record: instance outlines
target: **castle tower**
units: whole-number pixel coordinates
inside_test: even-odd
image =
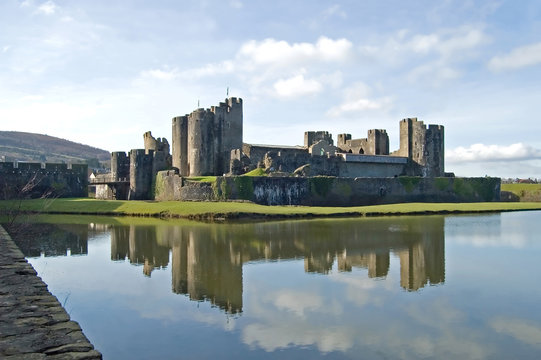
[[[188,157],[188,116],[180,116],[172,118],[172,166],[178,169],[181,176],[189,176]]]
[[[223,165],[224,158],[229,158],[224,152],[224,147],[223,143],[224,139],[224,133],[223,135],[224,128],[225,116],[227,112],[227,105],[222,102],[217,106],[212,106],[210,111],[214,114],[213,121],[213,130],[214,134],[212,144],[210,144],[214,150],[213,149],[214,157],[213,170],[213,174],[217,175],[221,175],[225,173]]]
[[[429,125],[428,130],[422,121],[418,121],[417,118],[407,118],[400,121],[400,148],[397,155],[407,157],[412,161],[421,167],[422,176],[429,177],[444,176],[444,127],[440,125]]]
[[[129,200],[146,200],[151,198],[150,194],[153,174],[153,159],[154,151],[150,150],[146,153],[145,149],[135,149],[129,152],[130,164],[130,187],[128,196]]]
[[[181,176],[222,175],[228,172],[231,158],[231,150],[242,148],[243,124],[243,116],[242,99],[232,97],[219,104],[208,109],[198,109],[188,115],[172,118],[172,139],[173,167],[178,168]]]
[[[224,117],[222,129],[222,138],[221,153],[223,154],[221,167],[221,171],[217,172],[216,175],[221,175],[228,172],[229,170],[231,150],[238,149],[242,149],[243,143],[243,102],[241,98],[233,97],[226,99],[226,107],[224,110]]]
[[[433,177],[438,177],[445,176],[444,163],[444,127],[441,125],[429,125],[425,137],[425,155],[426,176]]]
[[[111,152],[111,181],[123,181],[127,180],[130,176],[130,162],[128,157],[125,152]]]
[[[188,159],[190,172],[189,173],[190,176],[199,176],[214,175],[214,133],[214,115],[211,111],[200,108],[191,113],[188,118]]]
[[[367,139],[368,145],[368,149],[367,154],[374,155],[389,155],[389,139],[386,130],[377,129],[373,129],[368,131],[368,135]]]
[[[157,143],[156,139],[152,136],[151,131],[148,131],[143,134],[144,144],[144,148],[146,153],[148,154],[149,150],[154,150],[154,152],[157,148]]]
[[[412,131],[413,122],[417,122],[417,118],[407,118],[400,121],[400,147],[398,151],[398,155],[401,156],[406,157],[410,159],[412,158],[413,150],[412,137],[413,129]]]
[[[333,145],[332,135],[328,133],[330,132],[324,131],[307,131],[304,135],[304,146],[308,148],[322,140],[326,142],[330,145]]]
[[[347,145],[347,141],[352,139],[352,138],[351,134],[338,134],[337,141],[337,147],[344,151]]]

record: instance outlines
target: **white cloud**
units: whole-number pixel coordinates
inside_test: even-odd
[[[459,147],[446,152],[446,161],[450,163],[473,162],[500,161],[513,161],[537,159],[541,159],[541,151],[523,143],[518,143],[507,146],[497,145],[474,144],[467,148],[463,147]]]
[[[477,49],[481,45],[488,42],[489,38],[481,30],[467,27],[463,27],[450,32],[450,36],[440,42],[436,48],[439,52],[445,56],[452,57],[462,53],[464,51]]]
[[[475,49],[482,44],[488,42],[489,38],[479,29],[465,26],[460,28],[444,30],[432,34],[424,35],[415,35],[408,41],[406,41],[404,47],[406,51],[412,51],[416,53],[425,54],[432,52],[436,52],[446,57],[452,57],[467,50]],[[398,33],[399,38],[405,36],[404,30]]]
[[[347,59],[350,55],[352,44],[349,40],[345,39],[334,40],[326,37],[320,37],[315,44],[303,42],[290,44],[286,41],[278,41],[272,38],[266,39],[260,42],[256,41],[250,41],[244,44],[240,49],[237,57],[256,64],[264,65],[289,66],[293,64],[309,62],[314,61],[318,62],[323,61],[342,61]]]
[[[541,42],[538,43],[520,47],[514,49],[509,53],[505,55],[493,57],[488,64],[489,69],[496,72],[499,71],[512,70],[535,65],[541,64]]]
[[[436,62],[430,62],[416,67],[408,73],[407,78],[410,83],[416,83],[420,81],[435,87],[441,86],[446,81],[454,79],[459,78],[461,74],[459,70],[447,65],[442,61],[438,61]]]
[[[208,64],[198,68],[187,71],[182,73],[182,76],[185,77],[191,76],[196,78],[206,76],[212,76],[221,74],[225,74],[232,73],[235,69],[235,64],[231,61],[227,60],[217,64]]]
[[[305,313],[308,311],[314,311],[318,310],[323,306],[323,302],[321,298],[318,294],[309,293],[297,291],[282,291],[277,294],[274,303],[277,309],[282,310],[286,310],[295,314],[300,317],[304,317]]]
[[[373,58],[380,61],[397,65],[410,63],[415,56],[422,57],[432,57],[432,63],[439,63],[441,67],[449,67],[449,63],[456,63],[464,59],[478,54],[479,47],[489,42],[490,38],[479,28],[468,26],[461,26],[461,27],[449,29],[443,29],[427,34],[411,34],[409,30],[405,29],[401,29],[393,36],[374,45],[369,44],[365,44],[360,47],[360,52],[369,58]]]
[[[319,326],[314,326],[310,327],[303,322],[284,321],[279,323],[275,322],[271,323],[256,323],[250,324],[243,328],[242,333],[242,339],[244,343],[253,346],[258,346],[268,352],[274,351],[292,346],[303,346],[316,345],[319,350],[325,353],[333,351],[340,351],[344,352],[352,347],[354,343],[350,330],[344,326],[325,327]]]
[[[58,7],[53,1],[46,1],[46,2],[39,6],[37,9],[38,12],[47,15],[51,15],[55,13]]]
[[[438,44],[440,40],[438,36],[434,34],[428,35],[417,35],[412,38],[409,43],[409,47],[415,52],[420,53],[427,53],[433,50]],[[404,36],[404,32],[400,32],[399,37]]]
[[[344,101],[337,106],[331,108],[326,114],[332,117],[338,117],[344,115],[356,115],[361,112],[375,110],[382,110],[387,108],[390,106],[391,102],[390,98],[386,97],[377,99],[370,99],[371,89],[365,84],[359,82],[344,90]]]
[[[165,80],[167,81],[172,80],[178,77],[179,73],[178,69],[167,70],[155,69],[149,69],[151,70],[146,70],[142,72],[141,73],[141,77],[144,78],[151,78],[161,80]]]
[[[302,96],[307,95],[315,94],[321,92],[323,88],[322,84],[316,80],[312,79],[305,79],[303,74],[302,74],[286,79],[280,79],[274,83],[273,87],[277,95],[281,97],[289,98]]]
[[[541,328],[537,326],[530,324],[523,320],[515,319],[499,318],[491,322],[491,326],[496,332],[505,334],[510,336],[526,344],[541,347]]]
[[[223,62],[214,64],[212,63],[204,65],[198,68],[188,69],[190,70],[181,71],[177,68],[170,68],[167,66],[161,69],[151,69],[140,72],[139,79],[147,79],[149,78],[168,81],[181,78],[184,79],[198,79],[204,77],[227,74],[232,73],[235,68],[235,64],[231,61],[223,61]]]
[[[339,88],[344,81],[341,70],[329,70],[329,63],[342,63],[350,59],[352,44],[348,39],[339,39],[335,40],[325,37],[320,37],[315,43],[304,42],[292,43],[270,39],[259,41],[254,40],[243,43],[239,48],[234,58],[214,63],[208,63],[196,68],[181,70],[177,67],[164,66],[163,68],[155,68],[141,71],[136,82],[143,82],[150,79],[165,81],[177,79],[193,80],[220,75],[227,75],[232,74],[240,79],[249,88],[251,93],[256,97],[260,95],[273,96],[286,99],[321,93],[327,85],[333,89]],[[313,74],[309,77],[305,76],[308,70]]]

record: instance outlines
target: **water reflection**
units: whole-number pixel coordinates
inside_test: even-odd
[[[38,257],[30,260],[49,287],[107,358],[229,358],[233,359],[298,358],[352,359],[361,357],[370,359],[467,358],[483,359],[538,358],[541,344],[541,289],[532,280],[538,272],[541,247],[536,236],[540,231],[539,212],[471,216],[426,217],[347,220],[343,219],[241,224],[210,224],[142,219],[94,219],[108,224],[62,225],[56,230],[72,232],[53,241],[54,246],[35,244],[39,254],[68,254],[67,248],[88,248],[88,256]],[[84,222],[87,218],[69,219],[61,221]],[[427,287],[445,282],[445,286]],[[140,225],[128,225],[135,220]]]
[[[89,227],[78,225],[63,225],[41,224],[38,226],[29,226],[24,229],[24,235],[14,239],[26,257],[38,257],[42,255],[46,257],[73,255],[84,255],[88,254],[88,247]]]
[[[144,226],[140,225],[120,225],[99,228],[92,224],[88,226],[61,226],[45,225],[50,230],[44,233],[42,238],[50,240],[40,242],[36,248],[23,248],[28,257],[41,253],[56,255],[66,254],[68,248],[74,253],[86,254],[88,231],[109,231],[111,238],[111,261],[128,261],[134,265],[142,265],[143,274],[150,277],[154,269],[167,268],[171,260],[172,288],[173,293],[188,295],[190,299],[198,301],[206,300],[229,313],[241,313],[243,308],[243,264],[250,262],[304,259],[304,269],[306,273],[327,274],[335,267],[339,272],[351,272],[354,268],[367,269],[369,278],[385,278],[389,271],[391,254],[400,259],[400,286],[408,291],[416,291],[429,284],[439,284],[445,281],[444,217],[411,218],[350,220],[304,221],[238,224],[205,224]]]

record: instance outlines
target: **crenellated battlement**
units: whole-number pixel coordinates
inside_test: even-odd
[[[0,188],[5,189],[0,194],[0,198],[27,197],[35,198],[44,196],[71,197],[84,197],[88,196],[88,164],[82,164],[15,162],[0,162]]]

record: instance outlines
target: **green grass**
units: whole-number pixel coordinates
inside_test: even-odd
[[[501,184],[501,191],[507,191],[512,193],[518,196],[521,201],[541,201],[541,184]]]
[[[528,192],[537,191],[541,191],[541,184],[501,184],[501,190],[504,191],[508,191],[513,193],[519,196],[521,191],[530,191]]]
[[[244,174],[242,175],[245,176],[255,176],[253,177],[260,176],[268,176],[264,169],[260,168],[257,168]]]
[[[350,207],[316,207],[294,206],[267,206],[250,203],[232,202],[186,202],[172,201],[164,202],[142,201],[114,201],[80,198],[76,199],[57,199],[53,201],[39,199],[22,201],[22,210],[27,211],[50,213],[85,214],[94,215],[175,217],[190,218],[218,218],[223,217],[230,218],[257,217],[261,216],[268,217],[345,216],[369,216],[444,213],[465,213],[531,210],[541,210],[541,203],[529,203],[525,202],[503,203],[492,202],[482,203],[412,203],[366,206]],[[0,201],[0,210],[11,206],[9,201]]]
[[[187,180],[192,181],[203,182],[212,183],[216,182],[216,176],[201,176],[199,177],[191,177],[187,178]]]

